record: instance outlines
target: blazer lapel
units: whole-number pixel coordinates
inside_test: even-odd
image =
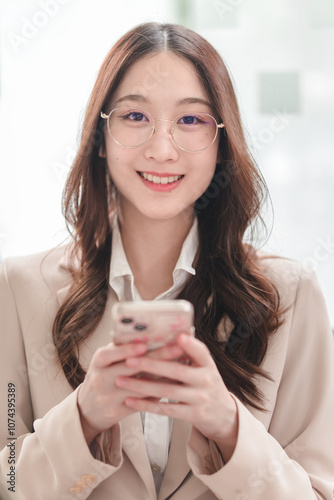
[[[141,478],[147,489],[148,493],[147,499],[156,499],[156,492],[153,477],[147,453],[144,438],[141,417],[139,411],[121,420],[120,422],[122,435],[122,446],[123,450]]]
[[[163,500],[168,498],[181,484],[190,471],[190,467],[187,461],[186,450],[187,443],[191,429],[191,425],[187,422],[179,420],[174,420],[172,436],[168,460],[162,484],[158,496],[158,500]]]
[[[57,284],[56,294],[59,305],[63,303],[66,297],[73,282],[71,275],[68,268],[68,248],[66,248],[59,262],[59,266],[58,273],[59,274],[64,277],[64,280],[60,283]],[[75,263],[76,267],[78,264],[76,261]]]
[[[64,301],[69,291],[71,285],[71,281],[70,283],[61,288],[56,291],[57,299],[60,306]]]

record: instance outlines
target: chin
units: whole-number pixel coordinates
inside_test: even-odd
[[[156,209],[151,211],[145,210],[145,213],[142,214],[148,218],[154,220],[159,220],[164,221],[174,219],[184,219],[184,221],[188,221],[193,218],[194,212],[194,206],[188,207],[183,206],[178,209],[175,208],[168,210],[166,208]]]

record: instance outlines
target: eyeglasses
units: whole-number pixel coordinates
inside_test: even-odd
[[[203,151],[210,147],[214,142],[218,134],[218,130],[224,127],[223,123],[218,124],[214,117],[209,114],[201,112],[196,112],[182,113],[172,120],[158,119],[154,120],[150,114],[146,111],[123,106],[113,109],[108,115],[101,111],[101,117],[107,120],[108,131],[113,140],[118,144],[124,147],[133,148],[141,146],[148,142],[156,134],[156,122],[161,121],[171,123],[169,131],[171,137],[177,147],[184,151],[193,153]]]

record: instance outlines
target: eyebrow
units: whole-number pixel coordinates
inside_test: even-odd
[[[151,103],[151,102],[148,98],[141,94],[129,94],[118,99],[115,103],[116,104],[126,101],[133,101],[138,102]],[[205,99],[198,97],[187,97],[185,98],[180,100],[176,103],[177,105],[192,104],[203,104],[211,108],[212,106],[210,102]]]
[[[143,95],[139,94],[130,94],[125,96],[124,96],[116,100],[115,104],[121,103],[121,102],[129,100],[134,101],[138,101],[147,103],[151,102]]]
[[[211,108],[212,106],[210,102],[202,98],[196,97],[187,97],[177,102],[178,105],[198,103],[203,104]]]

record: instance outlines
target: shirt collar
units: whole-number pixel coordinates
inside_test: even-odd
[[[109,283],[111,287],[116,293],[120,301],[125,294],[125,281],[133,288],[134,282],[133,274],[126,257],[119,228],[117,216],[115,217],[113,225],[112,238],[112,247],[110,268],[109,277]]]
[[[196,271],[193,264],[198,247],[199,238],[198,235],[198,224],[196,216],[190,230],[184,242],[177,262],[173,272],[173,276],[175,279],[175,276],[179,270],[183,270],[195,276]]]
[[[110,285],[117,295],[119,300],[140,300],[141,298],[134,284],[134,276],[127,260],[122,241],[117,218],[115,218],[113,226],[112,247],[109,280]],[[173,272],[173,287],[157,296],[155,300],[166,298],[170,299],[176,296],[190,275],[195,275],[196,271],[193,265],[199,242],[197,217],[195,217],[193,224],[184,242],[178,259]]]

